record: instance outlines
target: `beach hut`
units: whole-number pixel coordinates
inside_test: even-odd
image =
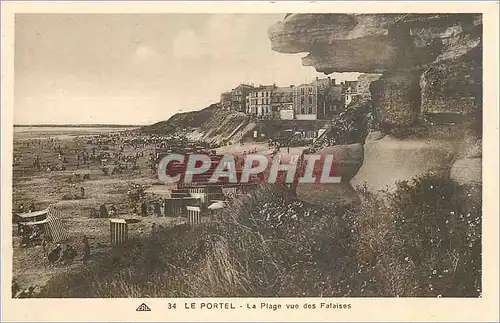
[[[110,219],[110,238],[112,245],[121,245],[125,243],[128,239],[128,225],[126,220],[124,219]]]
[[[166,198],[164,201],[164,215],[167,216],[177,217],[185,214],[185,207],[184,203],[183,198]]]
[[[17,214],[16,217],[19,233],[24,232],[38,232],[44,235],[44,236],[47,241],[51,241],[55,243],[59,243],[67,240],[68,236],[67,232],[62,223],[60,211],[51,205],[46,209],[27,213]]]
[[[19,213],[15,215],[15,222],[19,224],[19,223],[38,222],[42,221],[47,219],[48,211],[49,213],[49,208],[46,209],[38,211],[23,213]]]
[[[200,207],[187,206],[187,221],[188,225],[192,227],[193,226],[201,223],[201,211]]]

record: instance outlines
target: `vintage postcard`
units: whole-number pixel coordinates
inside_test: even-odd
[[[60,321],[225,322],[498,321],[499,285],[498,132],[499,2],[166,2],[6,2],[2,2],[2,187],[2,321]]]

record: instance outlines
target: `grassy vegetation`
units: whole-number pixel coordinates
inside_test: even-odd
[[[357,143],[363,143],[367,135],[369,130],[374,130],[375,125],[372,102],[365,98],[355,97],[346,109],[339,114],[330,121],[329,128],[323,138],[315,142],[314,146],[319,147],[327,141],[329,146],[338,145],[343,145]]]
[[[218,109],[218,104],[213,104],[199,111],[192,111],[188,112],[178,113],[174,115],[166,121],[161,121],[154,124],[142,127],[141,131],[145,133],[156,134],[169,134],[187,128],[195,128],[200,127],[208,120],[213,117],[213,116]]]
[[[54,277],[43,291],[40,297],[163,297],[302,296],[479,296],[481,286],[481,201],[468,190],[448,180],[424,175],[410,183],[402,181],[395,192],[374,194],[360,190],[364,200],[363,205],[345,209],[324,209],[305,204],[278,187],[263,187],[255,191],[250,197],[236,201],[217,215],[218,220],[192,229],[182,226],[167,229],[162,234],[139,241],[132,241],[121,250],[116,250],[104,261],[88,267],[83,271]]]
[[[350,218],[353,229],[353,257],[358,263],[358,271],[353,271],[349,281],[361,284],[353,288],[358,294],[367,295],[407,296],[411,297],[424,296],[442,297],[479,296],[481,292],[481,191],[479,187],[462,187],[448,179],[426,175],[409,182],[399,182],[396,192],[377,195],[365,193],[363,206]]]
[[[394,137],[399,139],[414,138],[425,138],[448,139],[456,140],[463,137],[465,132],[481,137],[482,135],[482,127],[481,120],[474,116],[468,115],[447,114],[443,113],[441,114],[430,114],[422,115],[418,123],[411,126],[397,125],[393,125],[381,123],[378,126],[379,130]]]

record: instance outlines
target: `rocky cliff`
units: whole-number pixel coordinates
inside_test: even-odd
[[[219,109],[217,104],[213,104],[199,111],[193,111],[175,114],[167,120],[158,122],[154,124],[140,128],[142,129],[140,130],[146,133],[165,134],[182,131],[184,129],[197,128],[202,126],[206,120],[212,118],[216,113]]]
[[[272,49],[282,53],[308,53],[303,59],[303,65],[312,66],[319,72],[327,74],[334,72],[358,72],[383,74],[378,80],[370,79],[369,83],[376,128],[380,132],[365,144],[363,164],[351,183],[358,184],[366,181],[369,187],[377,189],[393,185],[395,180],[408,179],[424,172],[438,170],[465,183],[480,182],[481,171],[480,157],[465,157],[475,162],[461,160],[482,138],[482,14],[290,14],[270,28],[269,33]],[[463,166],[479,168],[465,172],[456,169]],[[398,168],[398,172],[390,171]]]
[[[140,130],[146,133],[160,134],[160,135],[176,133],[184,133],[188,139],[216,144],[225,144],[233,142],[238,142],[241,138],[255,127],[255,123],[252,122],[250,118],[243,113],[227,111],[220,108],[218,104],[214,104],[202,110],[175,114],[168,120],[159,122],[149,126],[144,127]]]
[[[244,135],[253,129],[255,125],[248,116],[240,112],[232,112],[218,109],[210,118],[206,118],[202,124],[191,132],[187,133],[187,138],[191,140],[205,141],[206,142],[221,145],[239,142]]]
[[[141,128],[141,132],[162,135],[178,133],[185,135],[187,139],[195,141],[201,141],[218,145],[224,145],[237,143],[242,140],[247,141],[254,141],[253,132],[255,131],[266,136],[258,139],[265,142],[268,137],[274,138],[278,137],[282,131],[298,126],[300,130],[307,131],[316,131],[324,126],[328,122],[324,120],[302,120],[298,121],[294,120],[260,119],[247,115],[241,112],[229,111],[220,108],[219,104],[214,104],[202,110],[175,114],[170,119],[147,126]]]

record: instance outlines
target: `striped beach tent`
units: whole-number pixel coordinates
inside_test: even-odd
[[[128,225],[125,219],[110,219],[110,235],[111,243],[114,245],[121,245],[125,243],[128,239]]]
[[[55,243],[65,242],[69,237],[66,228],[65,228],[61,219],[61,211],[52,205],[50,205],[48,209],[47,220],[45,224],[45,234],[47,239]]]
[[[199,207],[187,206],[187,221],[188,225],[192,227],[192,226],[197,225],[201,223],[201,208]]]

